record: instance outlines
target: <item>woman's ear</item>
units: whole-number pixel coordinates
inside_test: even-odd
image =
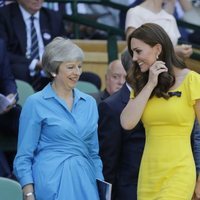
[[[56,77],[56,73],[51,72],[51,75],[54,79]]]
[[[158,59],[160,54],[162,50],[162,48],[161,44],[156,44],[155,46],[157,54],[156,55],[156,59]]]

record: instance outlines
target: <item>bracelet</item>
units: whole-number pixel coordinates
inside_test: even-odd
[[[26,197],[28,197],[34,195],[34,193],[33,192],[29,192],[23,195]]]

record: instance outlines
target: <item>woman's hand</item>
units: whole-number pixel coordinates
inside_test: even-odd
[[[191,45],[183,44],[182,45],[178,45],[175,47],[175,51],[177,54],[179,56],[183,58],[189,58],[193,52],[192,46]]]
[[[9,103],[11,104],[4,109],[6,110],[3,110],[0,114],[4,114],[8,112],[14,107],[16,106],[16,98],[15,100],[16,94],[11,93],[5,97],[7,97],[7,99],[9,99],[11,103]]]
[[[16,95],[12,93],[8,95],[7,94],[7,98],[11,100],[13,102],[6,108],[5,113],[10,111],[14,106],[15,108],[16,102],[16,98],[15,100]]]
[[[157,61],[150,67],[149,72],[149,77],[148,84],[149,84],[154,87],[156,87],[156,86],[158,82],[158,78],[159,74],[161,74],[163,72],[167,72],[168,70],[168,68],[166,67],[164,62],[162,61]]]

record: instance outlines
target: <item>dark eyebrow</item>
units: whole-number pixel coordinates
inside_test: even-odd
[[[138,47],[134,48],[131,50],[134,51],[138,49]]]

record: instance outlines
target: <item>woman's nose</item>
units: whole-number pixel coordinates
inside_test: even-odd
[[[77,67],[74,68],[74,73],[78,75],[80,75],[82,71],[82,69],[77,66]]]
[[[134,52],[132,59],[133,61],[137,61],[137,56]]]

